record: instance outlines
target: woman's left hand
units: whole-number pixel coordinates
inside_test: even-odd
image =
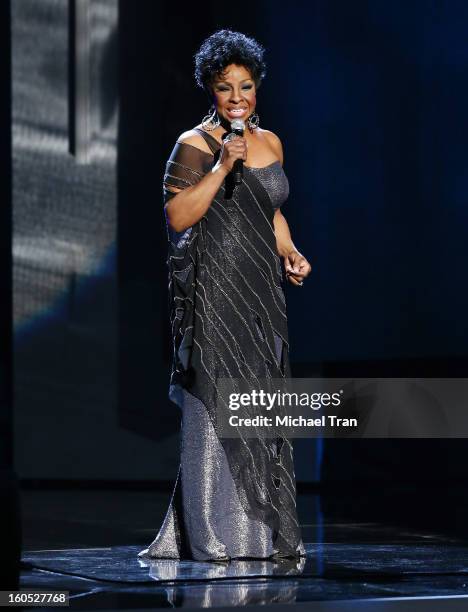
[[[284,264],[287,278],[293,285],[302,286],[304,279],[311,273],[311,266],[305,257],[297,251],[291,251],[288,255],[284,257]]]

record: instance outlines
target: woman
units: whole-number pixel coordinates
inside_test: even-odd
[[[306,556],[296,512],[296,495],[292,445],[285,437],[222,438],[217,435],[216,409],[219,403],[216,379],[281,378],[290,377],[288,333],[280,256],[284,261],[285,274],[291,285],[301,286],[311,267],[292,242],[288,225],[279,208],[288,196],[288,181],[282,169],[283,155],[280,139],[272,132],[259,128],[255,94],[265,74],[264,49],[254,40],[234,31],[220,30],[205,40],[195,57],[197,84],[205,90],[213,104],[212,111],[198,126],[180,135],[167,164],[164,180],[164,196],[169,242],[169,291],[174,352],[169,396],[182,409],[181,460],[176,483],[163,525],[149,547],[138,554],[143,557],[227,561],[233,558],[265,558]],[[244,163],[242,184],[233,184],[233,163],[240,158]],[[244,136],[231,138],[231,120],[245,120]]]

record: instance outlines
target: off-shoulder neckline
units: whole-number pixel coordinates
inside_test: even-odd
[[[265,166],[259,167],[248,166],[244,164],[244,167],[255,170],[260,170],[268,168],[276,164],[280,164],[280,167],[282,167],[279,159],[277,159],[270,163]]]
[[[214,154],[212,152],[208,152],[201,149],[200,148],[190,144],[191,143],[180,142],[182,141],[177,141],[176,140],[177,144],[191,147],[195,149],[201,153],[214,158]],[[245,164],[244,163],[244,167],[255,170],[260,169],[264,169],[269,167],[277,163],[281,163],[278,159],[265,166],[259,167],[249,166]]]

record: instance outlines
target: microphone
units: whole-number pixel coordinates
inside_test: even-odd
[[[236,159],[233,165],[234,184],[238,185],[242,183],[243,173],[243,159]],[[231,128],[232,132],[239,136],[243,136],[245,126],[245,122],[241,119],[234,119],[231,123]]]

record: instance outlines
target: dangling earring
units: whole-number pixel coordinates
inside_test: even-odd
[[[217,110],[214,104],[210,108],[209,112],[203,119],[201,123],[203,129],[208,130],[206,131],[211,131],[217,128],[220,124],[220,119],[217,113]]]
[[[247,123],[249,128],[251,132],[259,126],[259,116],[255,111],[255,113],[251,115],[248,119]]]

